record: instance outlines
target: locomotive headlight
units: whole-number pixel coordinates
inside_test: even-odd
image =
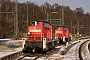
[[[30,35],[30,32],[28,32],[28,35]]]

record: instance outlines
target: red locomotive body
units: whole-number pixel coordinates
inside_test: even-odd
[[[34,52],[39,52],[48,50],[48,49],[53,47],[55,43],[53,43],[57,41],[53,40],[54,38],[55,32],[52,28],[52,27],[49,23],[41,21],[36,21],[32,23],[32,25],[28,27],[28,40],[26,40],[23,51],[26,52],[31,52],[29,53]]]
[[[34,22],[31,27],[30,25],[28,28],[28,40],[43,41],[42,40],[44,39],[42,38],[47,38],[48,40],[52,40],[52,35],[55,35],[53,34],[54,32],[54,31],[51,26],[51,25],[45,22]]]
[[[60,42],[64,43],[69,41],[70,39],[70,34],[69,30],[65,27],[63,26],[59,26],[55,31],[55,38],[58,39],[58,43],[62,43]]]

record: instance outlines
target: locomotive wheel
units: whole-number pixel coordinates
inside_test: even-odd
[[[31,50],[28,46],[27,48],[23,49],[23,53],[27,53],[31,52]]]
[[[35,50],[36,53],[41,53],[42,52],[42,48],[36,47]]]
[[[23,53],[27,53],[26,50],[23,50]]]
[[[46,54],[47,51],[42,51],[43,54]]]

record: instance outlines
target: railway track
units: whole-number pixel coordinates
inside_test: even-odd
[[[26,57],[34,57],[33,60],[37,60],[35,59],[39,58],[45,54],[33,54],[35,55],[31,54],[25,54],[21,51],[18,52],[16,52],[12,54],[5,56],[1,58],[0,59],[1,60],[22,60]],[[30,59],[32,60],[32,58]]]
[[[26,54],[23,56],[17,59],[18,60],[28,60],[29,57],[29,60],[36,60],[42,57],[48,58],[48,56],[53,54],[57,52],[55,51],[59,51],[55,49],[52,49],[48,51],[44,54],[43,53],[39,54],[38,53],[34,54]],[[52,53],[51,54],[51,52],[52,52]],[[27,59],[27,57],[28,57],[28,58]]]
[[[29,59],[30,60],[35,60],[41,57],[42,56],[44,55],[42,54],[35,54],[37,55],[33,54],[35,55],[31,54],[25,54],[25,55],[15,60],[27,60],[27,56]],[[32,59],[32,57],[33,57],[33,58]]]
[[[80,49],[81,47],[84,43],[87,44],[86,42],[90,41],[86,38],[87,39],[83,38],[85,39],[81,39],[77,42],[71,44],[66,48],[65,49],[65,50],[60,49],[64,47],[62,47],[60,48],[58,53],[56,53],[53,55],[51,57],[52,60],[53,58],[56,59],[55,57],[59,58],[59,57],[63,58],[60,60],[74,60],[72,59],[77,60],[81,60],[81,57],[79,56],[81,52]],[[89,47],[89,49],[90,49],[90,48]],[[83,57],[82,56],[82,58],[83,58]],[[49,58],[50,58],[50,57],[49,57]]]
[[[16,52],[12,54],[10,54],[6,56],[0,58],[0,60],[10,60],[14,59],[19,56],[23,55],[23,52],[21,51],[17,52]]]
[[[60,49],[53,49],[49,51],[46,54],[34,54],[34,55],[31,55],[31,54],[23,54],[23,52],[22,51],[16,52],[15,53],[8,55],[1,58],[0,58],[0,60],[11,60],[14,59],[14,60],[28,60],[28,59],[25,59],[25,57],[29,57],[29,59],[31,59],[31,60],[37,60],[38,58],[44,57],[48,59],[48,56],[50,57],[52,54],[56,54],[56,53],[58,54],[57,51],[60,51]],[[69,51],[70,49],[73,49],[74,44],[75,45],[78,44],[78,45],[80,48],[76,48],[76,50],[75,51],[79,50],[79,52],[78,52],[79,54],[78,55],[79,55],[79,60],[83,60],[83,58],[81,54],[81,49],[83,45],[88,41],[88,40],[81,42],[79,41],[79,42],[73,44],[73,46],[71,46],[71,47],[69,46]],[[88,48],[90,48],[90,43],[88,44]],[[68,52],[66,52],[66,53],[64,52],[65,54],[64,55],[66,55]],[[81,44],[79,44],[80,42]],[[51,52],[53,52],[51,53]],[[90,50],[90,49],[89,49]],[[75,55],[76,55],[76,54]],[[32,58],[33,57],[33,58]]]
[[[86,58],[82,56],[82,51],[81,51],[81,47],[83,51],[83,48],[81,46],[84,46],[84,49],[85,49],[85,47],[90,47],[87,45],[87,43],[85,43],[89,41],[89,38],[82,39],[78,40],[78,42],[74,43],[73,42],[70,44],[66,48],[64,48],[64,50],[60,49],[60,51],[57,53],[56,54],[52,55],[53,58],[55,56],[56,57],[57,54],[57,57],[61,56],[62,60],[73,60],[74,59],[74,60],[82,60],[82,58]],[[86,46],[84,46],[85,44]],[[89,50],[90,48],[88,48]],[[63,47],[60,47],[63,48]],[[84,50],[84,51],[86,51]],[[61,50],[62,50],[62,51]],[[90,52],[89,52],[90,53]],[[89,60],[90,60],[90,59]]]
[[[88,48],[89,53],[90,51],[89,52],[90,46],[89,48],[90,44],[90,42],[89,44],[90,40],[88,40],[84,42],[80,45],[79,52],[79,59],[81,60],[85,60],[83,56],[82,57],[82,53],[85,55],[87,51],[86,48]]]

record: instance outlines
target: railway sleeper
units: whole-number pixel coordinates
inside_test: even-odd
[[[14,59],[19,56],[24,54],[22,52],[21,50],[20,52],[18,52],[5,56],[1,58],[0,59],[1,60],[10,60]]]

